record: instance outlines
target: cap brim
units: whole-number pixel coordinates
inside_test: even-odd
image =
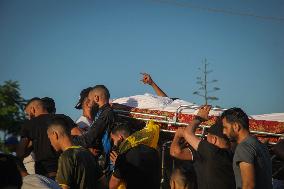
[[[80,101],[76,104],[75,108],[78,109],[82,109],[82,103]]]

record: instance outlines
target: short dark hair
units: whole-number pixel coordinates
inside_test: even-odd
[[[121,133],[122,135],[127,136],[131,135],[132,132],[129,125],[125,123],[115,123],[111,132],[113,134]]]
[[[181,181],[183,185],[190,189],[197,189],[197,180],[195,171],[193,166],[192,165],[190,166],[180,165],[175,168],[172,173],[171,179],[178,179],[180,183]]]
[[[247,114],[240,108],[235,107],[224,111],[221,116],[221,120],[222,119],[226,118],[226,121],[230,123],[237,123],[243,127],[244,129],[249,130],[249,119]]]
[[[57,113],[56,112],[56,107],[54,99],[53,99],[49,97],[45,97],[41,98],[41,99],[43,103],[44,109],[46,109],[48,113],[53,114]]]
[[[55,126],[60,128],[62,130],[63,134],[67,134],[65,135],[70,136],[71,134],[71,128],[72,128],[70,124],[70,122],[67,118],[67,116],[59,114],[57,115],[56,115],[50,120],[48,125],[49,125],[48,127],[49,129]]]
[[[34,98],[29,99],[26,104],[25,107],[26,107],[32,103],[32,102],[36,101],[40,101],[42,104],[42,102],[41,98],[37,97],[32,97]]]
[[[223,128],[222,119],[219,117],[218,117],[214,124],[210,127],[208,128],[207,132],[213,135],[217,136],[226,140],[227,141],[229,141],[228,137],[224,134],[223,133]]]
[[[110,95],[109,91],[105,85],[98,85],[94,86],[92,90],[101,90],[103,93],[106,99],[110,99]]]

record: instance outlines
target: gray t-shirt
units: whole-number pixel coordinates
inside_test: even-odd
[[[234,156],[233,161],[233,167],[235,176],[236,184],[237,189],[242,187],[242,182],[240,169],[239,164],[240,162],[244,162],[255,165],[254,166],[255,172],[255,189],[272,189],[272,168],[270,156],[268,149],[265,145],[259,142],[255,137],[251,136],[249,136],[237,146]]]

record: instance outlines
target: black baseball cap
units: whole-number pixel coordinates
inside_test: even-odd
[[[82,104],[85,98],[87,98],[89,93],[92,89],[92,87],[88,87],[88,88],[83,89],[80,94],[79,99],[79,100],[76,105],[75,108],[78,109],[82,109]]]

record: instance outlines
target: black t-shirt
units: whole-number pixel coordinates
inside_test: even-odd
[[[97,187],[98,181],[103,175],[103,173],[96,160],[94,156],[86,149],[82,147],[78,146],[71,146],[62,153],[59,159],[58,167],[58,171],[56,176],[56,180],[58,184],[62,186],[66,185],[70,187],[70,189],[74,188],[75,189],[92,189]]]
[[[35,155],[35,170],[37,174],[40,174],[45,175],[50,172],[56,172],[57,168],[58,154],[56,153],[51,145],[50,141],[48,137],[47,132],[48,125],[51,120],[55,115],[53,114],[43,114],[25,122],[21,129],[21,133],[20,134],[22,138],[27,138],[31,140],[32,142],[33,151]],[[62,114],[59,115],[63,117],[70,123],[69,125],[72,129],[75,125],[75,124],[71,118]]]
[[[144,145],[138,145],[124,153],[119,155],[116,161],[113,176],[122,180],[126,182],[127,186],[127,189],[146,189],[144,188],[151,189],[159,189],[160,185],[160,161],[159,156],[157,150]]]
[[[232,165],[233,155],[231,151],[229,150],[219,148],[205,140],[202,140],[199,144],[197,151],[193,153],[194,166],[197,176],[198,189],[235,189],[235,182],[233,169]]]

